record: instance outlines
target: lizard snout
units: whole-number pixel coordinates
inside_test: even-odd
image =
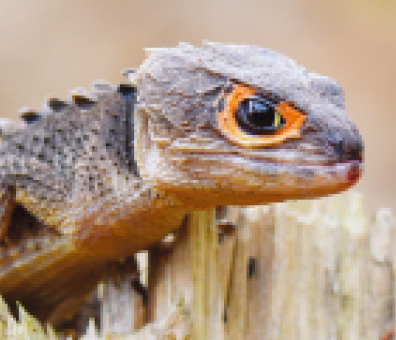
[[[338,162],[345,164],[346,168],[345,180],[350,184],[354,184],[358,182],[362,175],[363,171],[363,158],[364,148],[363,141],[359,133],[356,130],[356,133],[343,138],[336,140],[334,138],[331,142],[332,145],[338,158]]]
[[[363,156],[364,148],[362,139],[360,135],[358,135],[353,137],[340,139],[332,142],[336,153],[339,158],[340,162],[354,161],[363,162]]]
[[[363,160],[363,144],[362,140],[359,135],[359,138],[353,139],[347,139],[347,140],[343,142],[343,149],[344,157],[346,157],[346,160],[351,161],[357,161],[362,162]]]
[[[363,161],[363,143],[360,141],[350,145],[346,150],[347,155],[349,160],[355,160],[361,162]]]

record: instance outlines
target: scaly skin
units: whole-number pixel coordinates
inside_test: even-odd
[[[39,318],[55,324],[71,316],[100,278],[105,263],[132,255],[138,250],[147,248],[177,227],[185,213],[193,209],[211,208],[220,205],[234,205],[263,204],[291,199],[304,199],[337,193],[353,185],[360,176],[362,159],[362,140],[355,126],[345,115],[342,88],[331,79],[309,72],[290,59],[275,52],[257,47],[205,43],[201,48],[182,43],[178,47],[152,50],[138,70],[127,75],[133,85],[116,87],[104,84],[95,84],[90,99],[76,93],[71,102],[49,101],[46,110],[34,124],[4,130],[0,151],[0,182],[2,186],[0,217],[1,252],[0,265],[0,293],[10,301],[20,301]],[[273,132],[260,134],[241,128],[235,117],[241,101],[252,96],[264,98],[274,104],[280,124]],[[24,114],[31,120],[35,113],[28,112]]]

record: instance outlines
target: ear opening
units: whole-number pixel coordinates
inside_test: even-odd
[[[151,141],[151,135],[149,131],[149,118],[146,111],[138,105],[136,105],[134,116],[134,124],[135,128],[134,141],[134,156],[137,167],[137,170],[140,176],[144,178],[148,178],[147,167],[148,155],[150,152],[152,142]]]

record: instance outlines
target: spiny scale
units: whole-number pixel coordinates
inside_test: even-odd
[[[10,119],[4,118],[0,118],[0,138],[4,138],[3,137],[12,135],[17,131],[25,127],[25,123],[21,122],[17,123],[13,121]]]
[[[19,110],[20,118],[27,124],[32,124],[36,122],[41,119],[42,114],[39,112],[31,109],[27,107],[23,107]]]
[[[27,124],[32,124],[38,122],[44,115],[60,113],[73,104],[82,110],[88,110],[96,104],[98,97],[102,94],[111,92],[117,89],[118,92],[125,96],[134,95],[136,90],[136,89],[132,84],[122,83],[115,86],[102,80],[97,80],[92,83],[92,90],[89,92],[82,88],[77,88],[71,91],[70,92],[70,100],[64,100],[54,97],[50,97],[45,100],[43,109],[40,111],[34,110],[28,107],[23,107],[19,110],[19,114],[22,121]]]
[[[79,109],[84,110],[88,110],[94,106],[96,102],[96,99],[94,95],[90,95],[85,89],[81,88],[78,88],[72,91],[71,92],[71,98],[73,102]]]
[[[64,110],[69,105],[67,102],[54,97],[50,98],[48,98],[45,103],[45,107],[47,107],[51,112],[58,113]]]

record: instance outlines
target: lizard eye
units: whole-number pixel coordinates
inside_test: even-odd
[[[255,96],[245,99],[240,102],[235,114],[235,118],[241,129],[249,134],[256,135],[272,134],[285,125],[286,121],[284,117],[277,111],[276,104],[268,99]]]
[[[280,143],[290,138],[296,138],[300,137],[300,130],[305,118],[303,113],[297,110],[287,102],[283,101],[278,102],[261,95],[257,95],[255,90],[245,85],[234,85],[231,92],[224,97],[224,106],[221,112],[217,112],[217,118],[220,131],[229,139],[233,142],[244,147],[264,147]]]

